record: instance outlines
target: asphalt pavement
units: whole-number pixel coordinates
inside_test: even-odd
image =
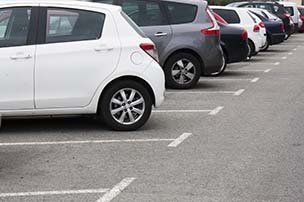
[[[149,202],[260,201],[304,201],[304,35],[296,34],[284,43],[270,47],[269,51],[260,53],[250,61],[230,65],[222,77],[202,77],[198,86],[194,89],[186,91],[167,90],[166,100],[162,107],[155,110],[146,126],[137,132],[113,132],[89,117],[13,120],[4,120],[0,135],[0,201],[54,201]]]

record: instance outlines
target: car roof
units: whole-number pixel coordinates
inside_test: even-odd
[[[280,1],[280,2],[277,3],[284,5],[285,6],[297,6],[297,4],[293,2]]]
[[[110,10],[121,10],[121,7],[119,6],[101,3],[87,2],[88,1],[78,0],[1,0],[0,2],[0,6],[8,5],[21,4],[23,5],[28,3],[29,4],[37,3],[38,4],[48,3],[56,5],[76,6],[92,8],[98,8]]]

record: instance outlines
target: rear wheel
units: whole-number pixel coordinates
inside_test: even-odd
[[[164,70],[166,78],[166,83],[167,87],[171,88],[180,89],[186,89],[194,87],[197,83],[201,75],[201,65],[199,61],[196,57],[191,54],[187,53],[179,53],[170,57],[166,63],[164,67]]]
[[[149,118],[151,114],[152,108],[152,100],[150,95],[147,89],[141,84],[137,82],[129,80],[124,80],[117,83],[108,88],[102,96],[99,108],[100,115],[102,119],[111,129],[121,131],[126,131],[135,130],[141,127],[146,123]]]
[[[261,51],[267,51],[269,47],[270,42],[268,36],[266,42],[266,43],[261,49]]]
[[[256,55],[255,47],[254,43],[250,40],[248,40],[248,46],[249,50],[248,57],[250,58],[255,55]]]

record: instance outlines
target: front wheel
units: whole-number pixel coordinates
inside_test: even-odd
[[[125,80],[114,84],[108,88],[102,96],[101,101],[99,107],[99,112],[102,119],[111,129],[119,131],[128,131],[135,130],[141,127],[146,123],[149,118],[151,114],[152,108],[152,100],[150,95],[147,89],[141,84],[137,82],[129,80]]]
[[[187,53],[179,53],[170,57],[166,63],[164,67],[164,70],[166,79],[166,83],[167,87],[171,88],[180,89],[186,89],[194,87],[197,83],[201,75],[201,66],[200,62],[196,57],[191,54]]]

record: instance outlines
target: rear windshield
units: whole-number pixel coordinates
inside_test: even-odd
[[[240,19],[238,15],[234,10],[218,9],[214,8],[213,11],[222,17],[227,23],[232,24],[236,24],[240,23]]]
[[[301,15],[304,15],[304,8],[300,8],[298,9]]]
[[[288,7],[290,6],[286,7],[285,6],[286,11],[292,16],[294,15],[294,12],[293,7]]]
[[[127,15],[123,12],[121,12],[121,14],[123,17],[128,23],[141,37],[145,37],[146,39],[146,36],[144,32],[134,23],[136,22],[131,21],[133,20],[129,18],[128,15]]]
[[[257,23],[257,21],[255,17],[252,15],[255,15],[249,12],[247,12],[250,17],[253,21],[255,23]]]

